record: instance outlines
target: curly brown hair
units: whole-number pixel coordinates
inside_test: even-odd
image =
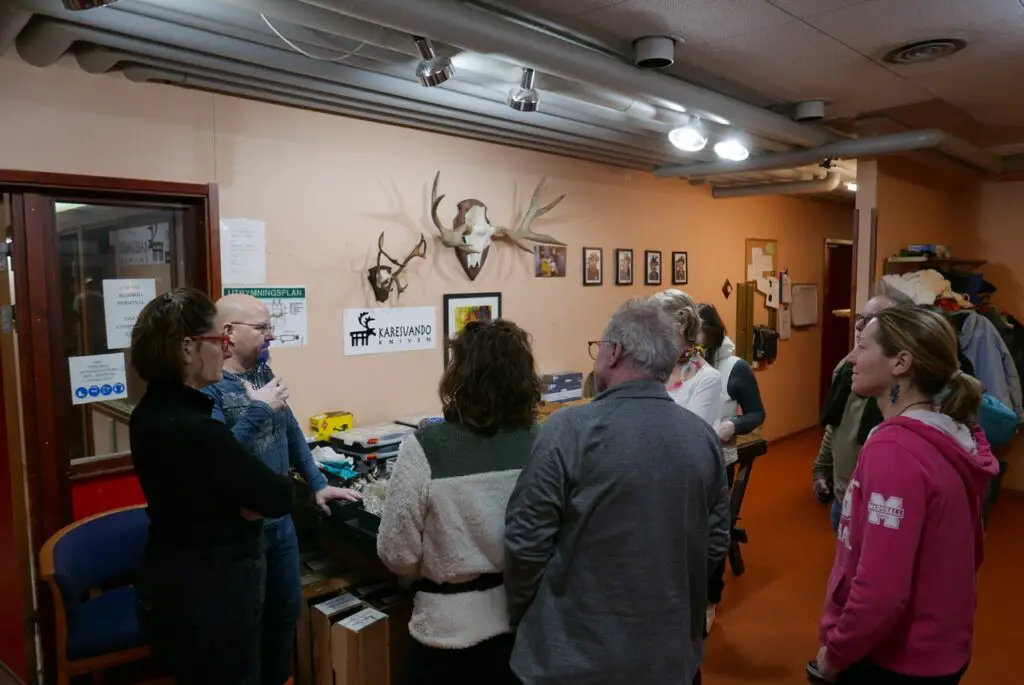
[[[527,427],[533,424],[541,397],[542,383],[536,371],[529,334],[511,321],[498,320],[489,322],[480,321],[470,322],[450,343],[451,359],[441,378],[439,392],[446,421],[461,423],[484,435],[492,435],[502,429]]]

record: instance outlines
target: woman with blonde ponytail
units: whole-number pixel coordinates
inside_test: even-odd
[[[957,334],[943,315],[919,307],[897,307],[880,312],[864,329],[850,359],[853,365],[852,389],[857,395],[875,398],[884,418],[864,445],[843,502],[835,559],[820,629],[821,650],[808,670],[839,685],[882,684],[954,685],[961,680],[971,656],[976,598],[976,574],[983,557],[982,505],[989,481],[999,469],[977,420],[983,394],[977,380],[959,371]]]

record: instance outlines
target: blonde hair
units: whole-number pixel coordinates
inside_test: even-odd
[[[928,396],[941,396],[940,411],[961,423],[977,422],[977,414],[982,402],[982,391],[978,380],[959,371],[959,345],[956,331],[946,318],[940,314],[920,307],[897,306],[880,312],[874,319],[878,323],[876,337],[886,357],[892,358],[904,350],[914,358],[910,371],[910,380],[917,389]]]
[[[696,303],[689,295],[679,289],[668,289],[651,297],[650,302],[657,305],[670,315],[677,324],[681,335],[688,346],[696,345],[701,328],[701,322]]]

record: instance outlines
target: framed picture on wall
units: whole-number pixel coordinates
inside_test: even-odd
[[[582,263],[583,283],[584,286],[593,286],[602,285],[603,281],[603,248],[584,247]]]
[[[688,253],[684,251],[680,252],[672,252],[672,274],[671,281],[673,285],[684,285],[688,284]]]
[[[662,285],[662,253],[659,251],[646,250],[644,254],[645,258],[644,279],[645,285]]]
[[[446,367],[449,361],[450,340],[456,335],[469,323],[473,321],[489,321],[501,318],[501,308],[502,296],[500,292],[486,293],[444,294],[443,299],[444,325],[444,362]]]
[[[634,266],[633,253],[633,249],[615,249],[615,266],[616,270],[615,285],[633,285],[633,272]]]

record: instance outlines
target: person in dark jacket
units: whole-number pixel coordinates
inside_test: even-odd
[[[213,402],[200,389],[221,379],[221,365],[230,355],[230,340],[220,334],[214,304],[201,292],[179,288],[158,297],[144,307],[132,332],[131,363],[148,387],[130,419],[130,442],[135,469],[148,502],[150,528],[145,560],[137,587],[139,624],[155,656],[180,685],[258,685],[260,677],[260,634],[265,563],[262,556],[262,517],[281,517],[290,513],[294,491],[289,478],[277,474],[249,453],[234,437],[228,427],[211,417]]]

